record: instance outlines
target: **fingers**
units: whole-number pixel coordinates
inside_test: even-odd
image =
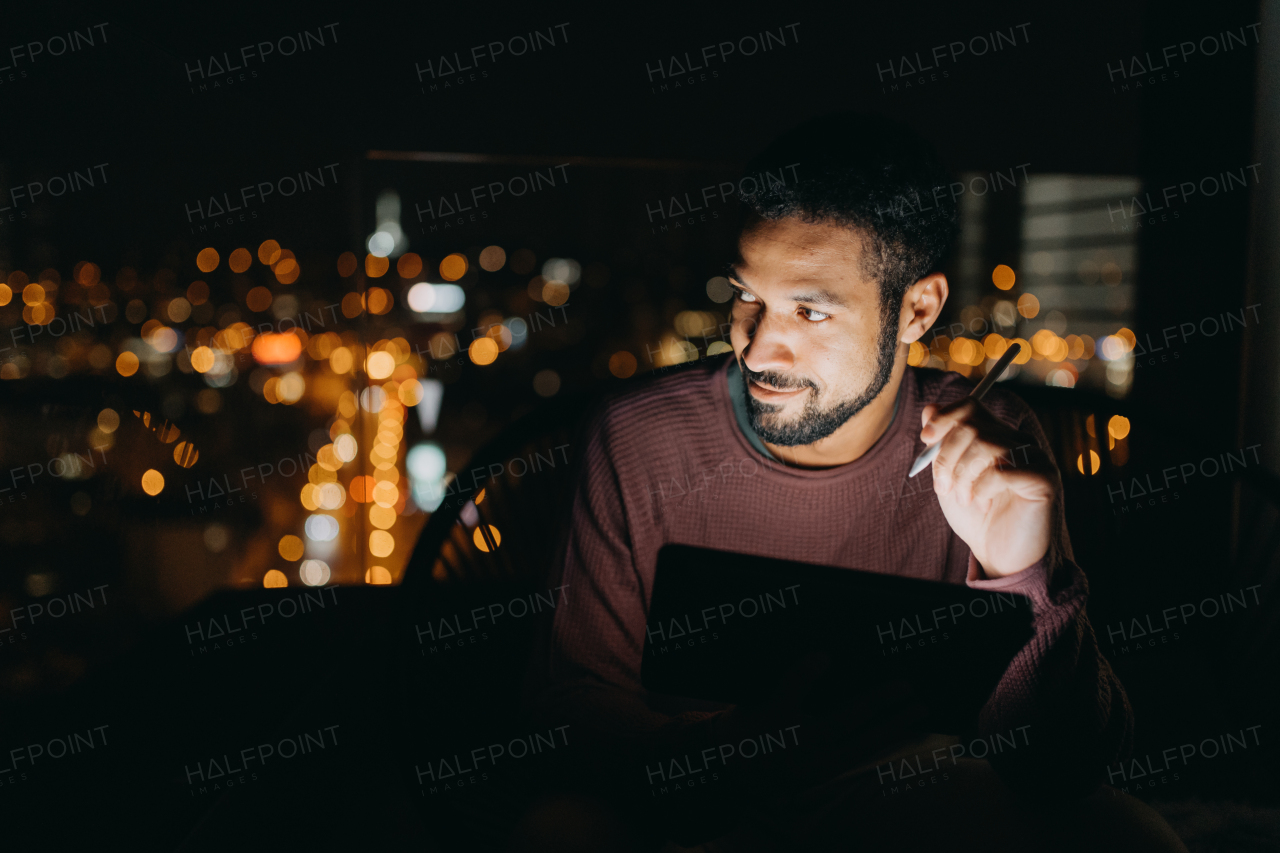
[[[1031,470],[1041,467],[1034,457],[1044,456],[1033,437],[1014,430],[999,420],[977,401],[966,398],[944,407],[931,404],[923,407],[921,439],[927,444],[940,446],[932,467],[936,494],[953,494],[963,506],[973,501],[973,485],[992,468],[999,472],[1016,467]],[[997,477],[997,482],[1007,482]]]
[[[970,424],[952,424],[940,442],[939,452],[933,463],[933,472],[935,492],[942,496],[950,492],[957,477],[963,473],[963,469],[957,469],[957,464],[964,458],[970,447],[977,439],[977,430]]]
[[[956,425],[973,419],[980,411],[985,412],[977,401],[967,397],[941,408],[933,404],[926,405],[922,416],[924,423],[920,438],[927,444],[933,444],[942,438]]]
[[[1037,464],[1034,460],[1030,466],[996,466],[989,478],[990,482],[984,482],[981,489],[983,497],[989,497],[1002,491],[1011,491],[1023,498],[1035,500],[1049,500],[1055,495],[1059,487],[1059,483],[1056,469],[1043,463]],[[979,494],[975,487],[975,497]]]
[[[1053,467],[1041,452],[1034,455],[1027,453],[1027,444],[1009,449],[977,441],[956,468],[964,471],[957,483],[957,489],[964,483],[966,491],[957,491],[957,496],[965,505],[975,499],[991,497],[1000,491],[1011,489],[1022,491],[1033,484],[1042,484],[1052,481]]]
[[[988,477],[989,473],[997,472],[1005,455],[1004,449],[976,438],[968,446],[954,466],[949,485],[949,490],[961,505],[968,506],[974,497],[974,486],[978,480],[986,478],[988,482],[998,482],[998,476],[993,481]]]
[[[980,474],[968,482],[967,490],[968,496],[959,498],[962,504],[967,505],[973,501],[982,501],[993,500],[1003,491],[1007,490],[1007,485],[998,466],[993,465],[988,467]]]
[[[1053,469],[1039,450],[1033,455],[1027,452],[1029,447],[1036,447],[1033,441],[1010,447],[986,440],[976,434],[971,439],[962,432],[968,427],[953,428],[950,447],[945,443],[935,462],[935,491],[939,496],[951,494],[961,506],[968,506],[976,499],[992,498],[1001,491],[1013,489],[1027,497],[1038,497],[1040,492],[1054,485]]]

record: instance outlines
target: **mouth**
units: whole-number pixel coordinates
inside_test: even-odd
[[[777,389],[770,385],[762,383],[752,378],[747,385],[753,397],[763,402],[780,403],[788,401],[795,398],[808,389],[804,387],[793,389]]]

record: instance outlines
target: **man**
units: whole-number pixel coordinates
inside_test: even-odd
[[[762,179],[748,196],[729,279],[733,287],[731,357],[706,360],[608,400],[590,425],[567,536],[553,583],[569,591],[554,616],[541,666],[540,711],[568,719],[598,746],[596,772],[643,779],[648,764],[786,725],[798,725],[795,748],[767,763],[734,769],[730,798],[698,799],[664,830],[690,841],[721,835],[708,849],[855,849],[875,838],[898,849],[968,841],[988,849],[1052,849],[1043,827],[1061,823],[1056,839],[1104,850],[1106,841],[1153,850],[1185,850],[1151,809],[1096,784],[1098,775],[1131,747],[1132,715],[1123,689],[1098,648],[1085,612],[1087,581],[1074,562],[1064,520],[1060,479],[1039,424],[1024,402],[997,385],[981,404],[964,399],[974,384],[958,374],[908,367],[908,351],[936,322],[948,296],[948,281],[938,270],[956,228],[947,179],[928,145],[906,128],[880,119],[844,114],[811,121],[782,136],[747,169]],[[1030,745],[997,761],[953,762],[950,774],[962,783],[890,801],[871,770],[894,756],[930,754],[939,742],[911,729],[924,710],[902,693],[881,691],[838,713],[807,715],[799,703],[822,663],[802,667],[769,708],[729,708],[645,694],[639,676],[657,551],[671,542],[1021,593],[1033,601],[1035,637],[1016,656],[980,715],[982,735],[1022,731]],[[913,459],[935,441],[942,444],[932,468],[907,481]]]

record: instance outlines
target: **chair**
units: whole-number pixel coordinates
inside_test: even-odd
[[[423,725],[406,727],[404,753],[418,758],[466,755],[470,749],[526,732],[520,711],[525,675],[538,623],[535,616],[492,623],[487,642],[474,643],[482,632],[471,633],[472,645],[446,649],[443,643],[424,644],[421,631],[459,614],[465,619],[474,609],[548,592],[547,572],[570,510],[584,417],[598,395],[579,395],[552,400],[516,421],[478,451],[447,488],[444,499],[424,527],[408,563],[400,590],[405,624],[416,626],[398,645],[399,707],[432,709]],[[540,788],[537,780],[523,777],[533,769],[509,764],[472,791],[468,788],[446,792],[443,786],[420,785],[427,826],[449,849],[505,849],[517,819],[525,812]]]
[[[542,581],[571,499],[582,419],[597,396],[583,393],[546,404],[518,420],[474,454],[470,463],[447,487],[444,500],[425,525],[407,565],[403,587],[416,594],[428,594],[433,589],[472,584],[535,586]]]

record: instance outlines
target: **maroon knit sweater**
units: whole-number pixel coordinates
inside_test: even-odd
[[[532,668],[537,710],[617,742],[679,752],[696,744],[700,726],[709,734],[719,705],[647,695],[640,683],[641,659],[657,555],[663,544],[678,543],[1021,593],[1032,599],[1035,635],[1013,661],[979,716],[981,734],[1003,732],[1031,723],[1032,736],[1056,765],[1066,761],[1094,777],[1129,749],[1133,718],[1123,688],[1100,652],[1085,612],[1088,581],[1073,561],[1061,500],[1057,502],[1059,537],[1044,560],[1012,576],[985,580],[965,543],[950,529],[934,493],[931,469],[908,480],[910,465],[924,447],[919,437],[923,405],[944,405],[964,397],[974,385],[959,374],[907,367],[895,417],[885,434],[858,460],[830,469],[804,469],[773,462],[754,449],[736,424],[727,382],[730,354],[652,380],[606,401],[590,421],[566,541],[552,566],[553,586],[567,586]],[[1031,435],[1052,458],[1039,422],[1022,400],[998,385],[982,401],[999,419]],[[1045,782],[1043,764],[1035,772]]]

